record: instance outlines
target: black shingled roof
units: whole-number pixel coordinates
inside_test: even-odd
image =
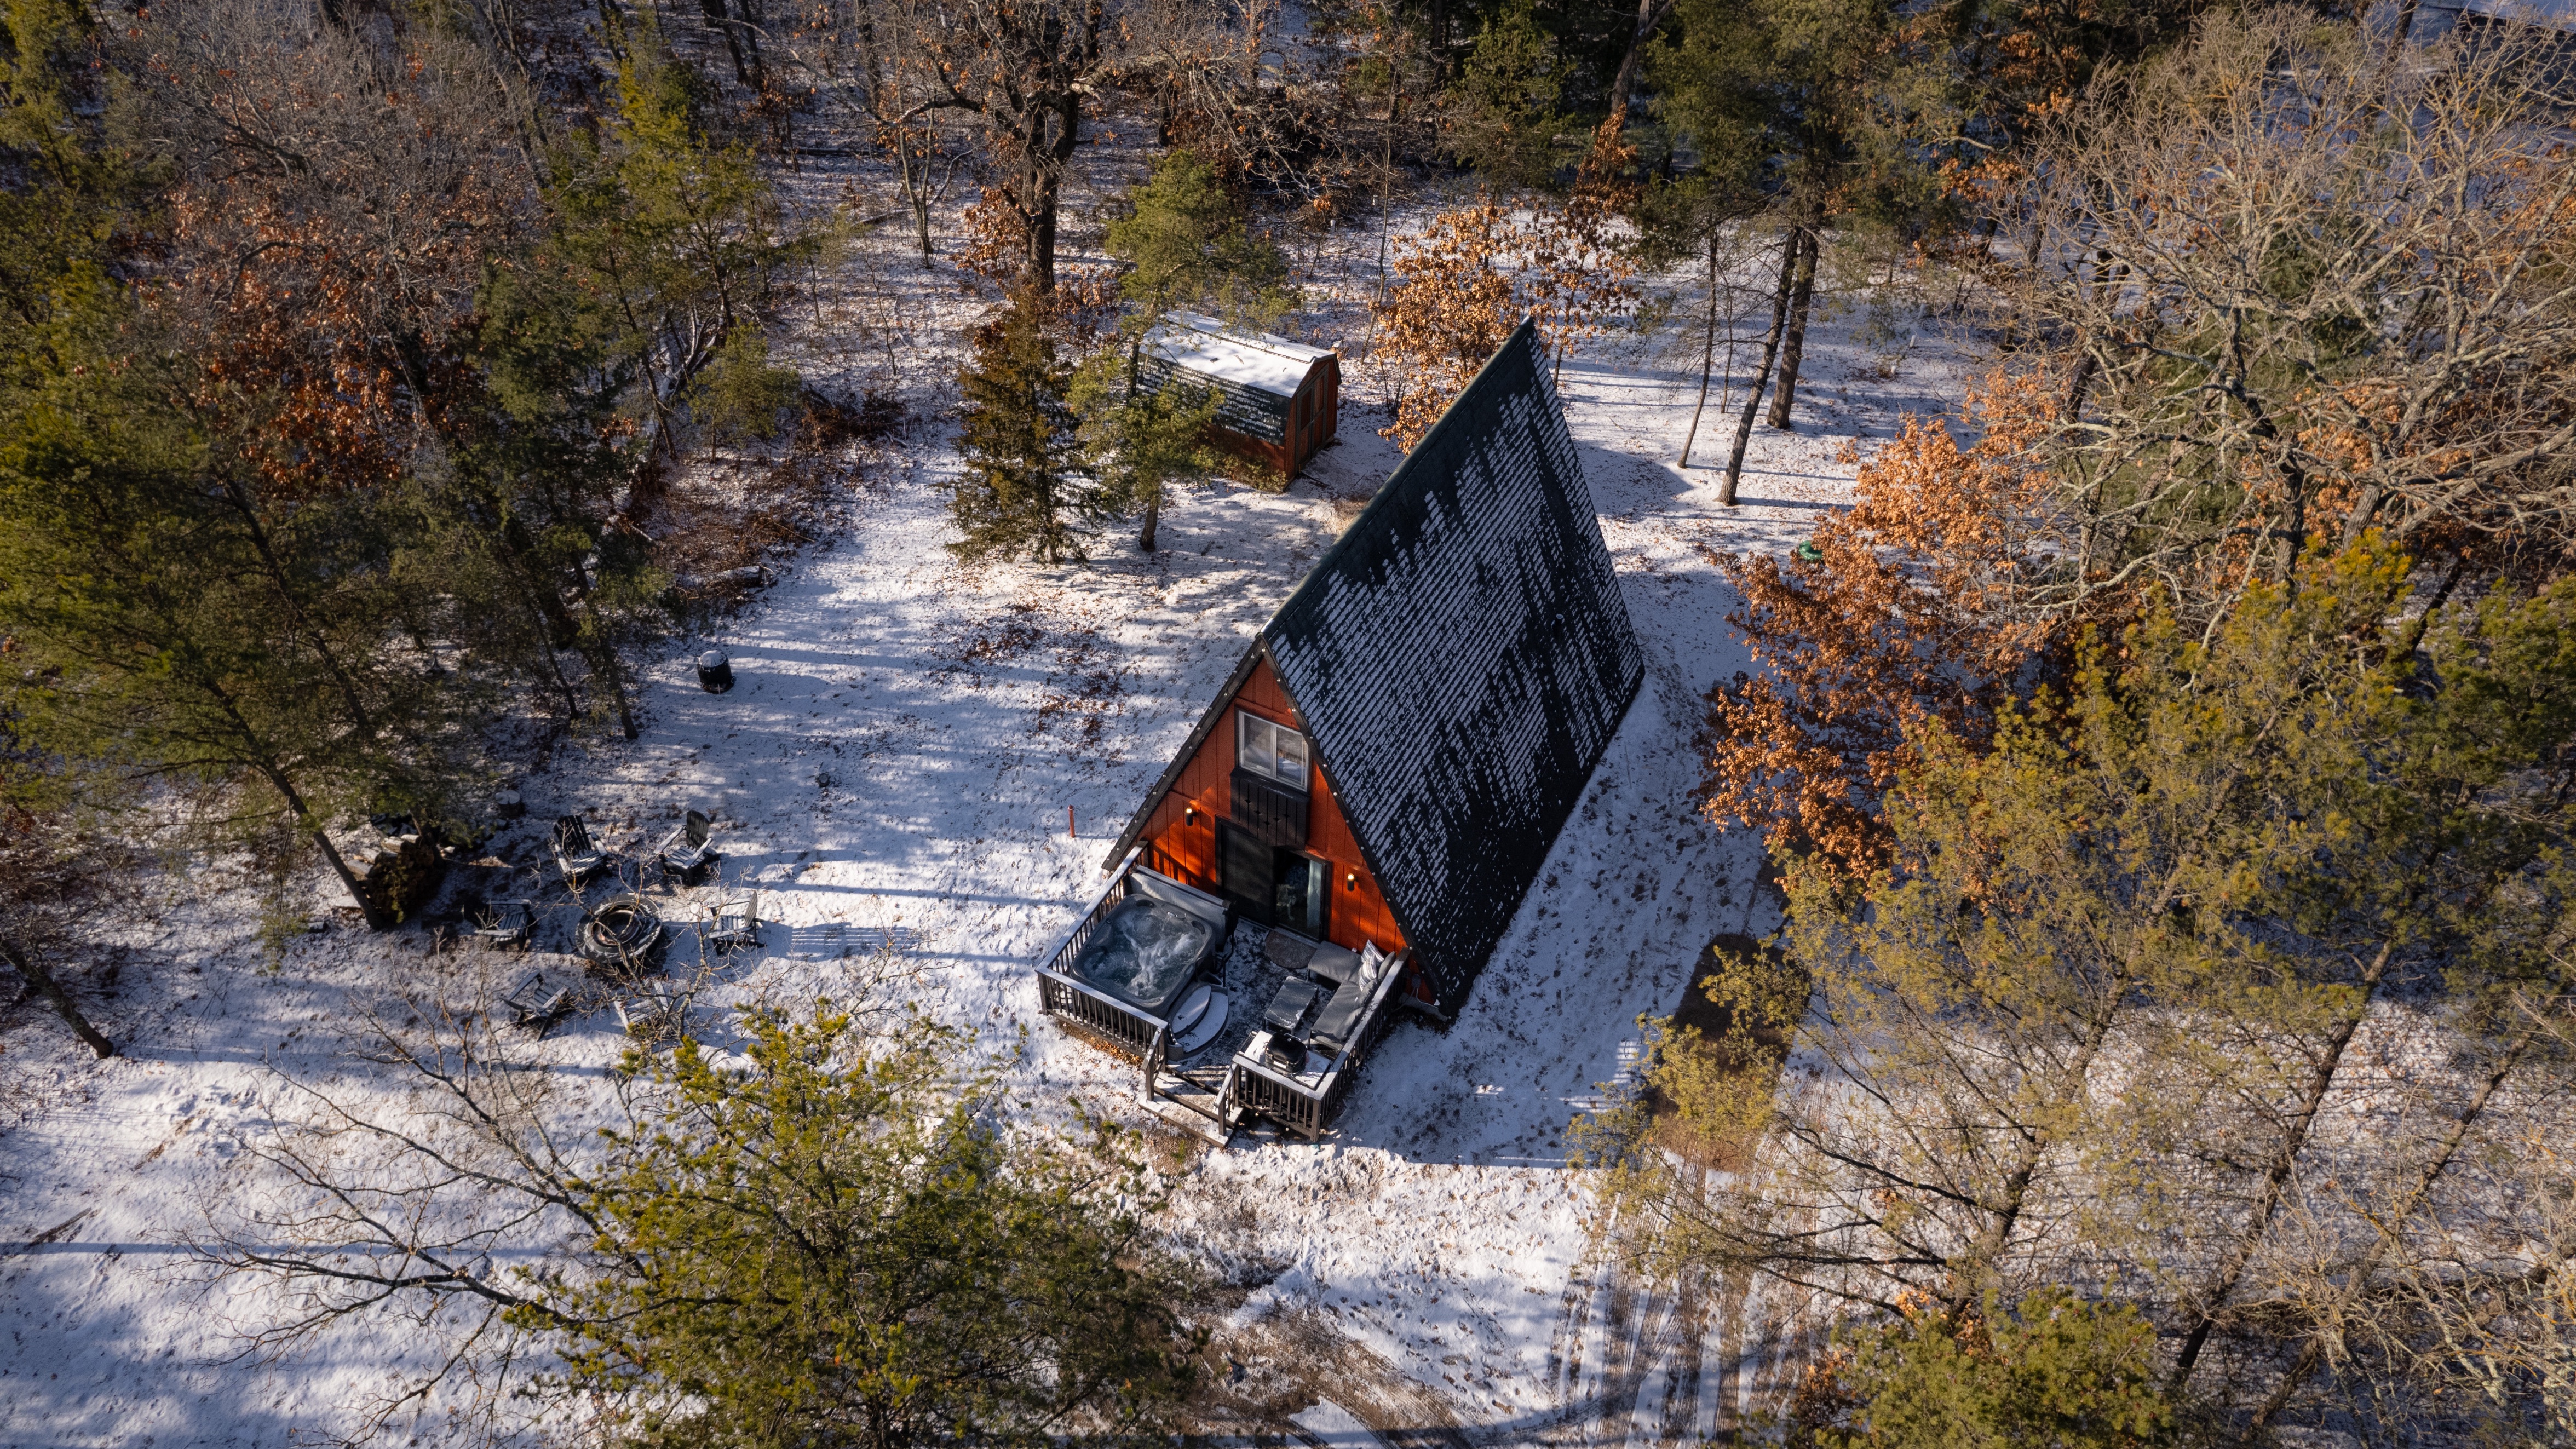
[[[1262,631],[1109,856],[1120,860],[1265,652],[1296,709],[1335,797],[1444,1014],[1455,1012],[1515,913],[1643,680],[1643,662],[1534,327],[1525,321],[1447,411]]]
[[[1457,399],[1264,630],[1263,640],[1343,811],[1444,1012],[1454,1012],[1511,920],[1643,680],[1643,662],[1535,328],[1526,320]]]

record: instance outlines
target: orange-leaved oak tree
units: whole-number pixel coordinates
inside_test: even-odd
[[[1830,514],[1792,557],[1708,554],[1743,599],[1729,619],[1761,668],[1715,687],[1708,696],[1709,757],[1703,809],[1717,824],[1754,827],[1776,846],[1795,846],[1862,872],[1883,859],[1885,836],[1878,799],[1913,760],[1907,733],[1919,720],[1936,719],[1956,739],[1983,740],[2005,698],[2030,670],[2058,664],[2082,614],[2037,609],[2030,588],[2055,565],[2042,509],[2048,481],[2028,452],[2054,416],[2044,389],[2034,379],[1995,378],[1970,395],[1964,419],[1982,431],[1965,445],[1942,423],[1909,417],[1901,434],[1861,465],[1852,507]]]
[[[1412,449],[1524,317],[1535,316],[1548,351],[1560,366],[1567,351],[1603,331],[1635,298],[1632,264],[1615,228],[1616,182],[1578,187],[1566,202],[1523,214],[1490,199],[1438,214],[1423,231],[1399,241],[1394,264],[1397,282],[1374,308],[1376,327],[1374,354],[1382,354],[1394,373],[1396,421],[1381,433]]]

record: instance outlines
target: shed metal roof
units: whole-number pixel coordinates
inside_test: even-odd
[[[1270,334],[1229,329],[1221,320],[1197,313],[1176,312],[1146,337],[1145,352],[1190,371],[1278,396],[1293,397],[1304,382],[1316,361],[1333,355],[1332,350],[1300,344]]]

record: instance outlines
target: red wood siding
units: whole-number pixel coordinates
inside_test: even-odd
[[[1299,397],[1312,396],[1311,415],[1300,425],[1298,403],[1292,399],[1284,444],[1272,444],[1233,430],[1210,425],[1208,439],[1229,451],[1264,462],[1292,479],[1315,452],[1337,435],[1339,380],[1338,356],[1329,356],[1316,360],[1301,386]]]
[[[1147,866],[1206,890],[1219,889],[1214,822],[1230,813],[1230,779],[1236,752],[1236,713],[1245,712],[1293,728],[1303,729],[1266,660],[1258,662],[1233,703],[1154,810],[1144,834]],[[1332,866],[1332,899],[1327,912],[1327,934],[1333,943],[1355,950],[1371,940],[1390,953],[1405,944],[1320,770],[1312,773],[1307,850]],[[1195,821],[1186,817],[1195,805]]]

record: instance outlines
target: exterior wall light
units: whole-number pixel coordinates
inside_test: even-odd
[[[1358,877],[1355,871],[1350,871],[1345,874],[1345,886],[1346,892],[1356,893],[1358,885]]]
[[[1194,825],[1199,813],[1194,805],[1185,806],[1184,817],[1184,823]]]

